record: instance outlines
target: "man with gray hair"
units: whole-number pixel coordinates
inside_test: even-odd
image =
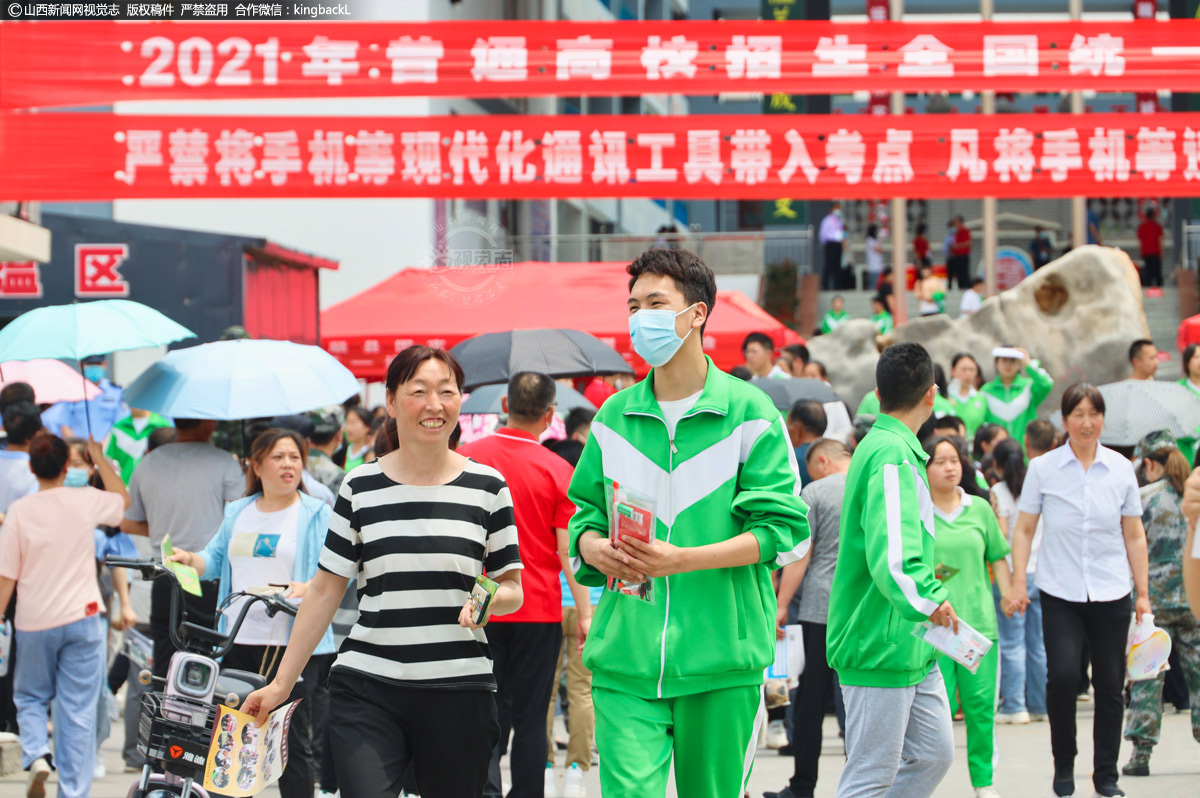
[[[520,372],[511,376],[501,409],[507,414],[507,424],[492,435],[461,446],[457,452],[498,470],[510,489],[519,537],[524,603],[518,612],[490,619],[487,632],[497,684],[496,698],[501,734],[484,793],[485,798],[501,796],[499,760],[507,749],[510,730],[513,734],[510,762],[513,785],[508,798],[541,798],[544,794],[546,766],[549,744],[546,734],[545,714],[552,692],[554,676],[562,643],[562,598],[559,574],[565,571],[580,614],[576,636],[585,640],[591,619],[591,604],[588,590],[579,586],[566,562],[568,523],[576,508],[566,496],[573,470],[565,460],[539,444],[538,439],[554,420],[557,390],[554,380],[542,373]],[[582,772],[577,774],[572,791],[582,790]]]
[[[822,744],[822,728],[827,700],[833,695],[839,724],[844,726],[845,713],[836,674],[829,666],[826,649],[827,618],[833,574],[837,559],[839,526],[851,451],[841,440],[821,438],[808,446],[806,453],[808,472],[812,480],[801,492],[801,498],[807,506],[812,546],[798,562],[785,566],[781,573],[778,601],[777,625],[799,622],[802,627],[806,667],[792,705],[794,773],[788,785],[782,791],[764,793],[765,798],[813,798]]]

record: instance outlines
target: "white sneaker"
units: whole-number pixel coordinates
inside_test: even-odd
[[[7,743],[19,743],[20,739],[17,734],[5,732],[0,732],[0,744]]]
[[[785,747],[787,744],[787,739],[785,723],[781,720],[775,720],[769,722],[767,729],[767,735],[766,744],[767,748],[775,750]]]
[[[559,795],[558,790],[555,769],[549,766],[544,770],[544,792],[545,798],[555,798]]]
[[[1048,720],[1048,715],[1044,713],[1030,713],[1030,720],[1033,722],[1044,722]]]
[[[116,696],[108,692],[107,697],[108,713],[110,721],[115,722],[119,721],[121,717],[121,706]]]
[[[30,765],[26,791],[26,798],[45,798],[46,792],[45,784],[51,772],[51,768],[45,757],[39,757]]]
[[[986,786],[984,787],[975,788],[975,798],[1000,798],[1000,795],[996,789],[992,786]]]
[[[107,771],[99,751],[97,751],[93,768],[93,780],[104,779],[107,775]]]
[[[572,764],[566,773],[563,789],[561,793],[561,798],[586,798],[587,794],[584,779],[584,774],[582,769],[576,764]],[[549,798],[549,792],[546,797]]]
[[[995,723],[1003,725],[1023,725],[1031,723],[1031,716],[1026,710],[1013,713],[1000,713],[995,716]]]

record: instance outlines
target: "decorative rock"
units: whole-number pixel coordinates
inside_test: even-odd
[[[1055,390],[1042,405],[1040,416],[1048,416],[1058,405],[1063,390],[1079,380],[1101,385],[1128,377],[1127,347],[1137,338],[1149,337],[1137,272],[1129,257],[1121,250],[1096,246],[1078,247],[1025,279],[1016,287],[986,300],[979,311],[967,318],[954,319],[945,314],[914,319],[893,330],[892,341],[916,341],[926,345],[935,361],[947,369],[954,354],[965,351],[975,356],[983,367],[985,380],[994,376],[991,348],[1005,343],[1023,347],[1042,363],[1055,379]],[[830,334],[816,337],[807,342],[812,356],[826,365],[830,382],[854,412],[861,397],[874,387],[874,369],[878,356],[873,325],[865,319],[846,322]]]

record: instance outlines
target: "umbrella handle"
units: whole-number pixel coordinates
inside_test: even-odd
[[[85,410],[85,424],[87,432],[87,438],[91,439],[90,414],[90,408],[86,387],[88,381],[83,372],[83,363],[81,359],[79,363],[81,378],[83,382]]]

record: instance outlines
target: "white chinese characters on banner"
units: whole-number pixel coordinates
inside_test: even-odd
[[[1175,148],[1176,133],[1161,126],[1153,129],[1146,127],[1140,128],[1137,134],[1137,148],[1134,161],[1135,170],[1147,180],[1158,181],[1167,181],[1176,168],[1177,160]]]
[[[729,167],[733,170],[734,182],[754,185],[766,181],[771,164],[771,156],[770,149],[771,137],[767,131],[762,129],[737,129],[730,138],[731,150]]]
[[[392,69],[391,82],[395,84],[419,83],[428,84],[436,84],[438,80],[438,65],[444,54],[444,44],[428,36],[413,37],[404,36],[390,42],[385,53],[391,62]]]
[[[162,148],[162,130],[129,130],[116,134],[119,142],[123,137],[126,144],[125,166],[123,170],[116,173],[116,178],[131,186],[135,181],[138,167],[161,167],[164,163]]]
[[[732,79],[766,79],[779,78],[781,74],[782,46],[782,36],[753,36],[733,35],[731,44],[725,50],[727,75]]]
[[[1002,76],[1038,76],[1038,41],[1036,35],[984,35],[983,40],[983,53],[984,75],[989,77]]]
[[[613,185],[623,185],[629,183],[630,171],[627,164],[627,139],[625,131],[592,131],[588,151],[593,160],[593,167],[591,175],[592,182]]]
[[[448,155],[448,159],[452,174],[453,185],[463,185],[465,181],[465,174],[469,173],[473,182],[477,185],[486,184],[488,177],[488,168],[482,164],[489,156],[487,134],[476,130],[456,130],[453,136]]]
[[[999,180],[1006,183],[1014,179],[1019,182],[1030,182],[1036,162],[1032,149],[1034,141],[1033,132],[1023,128],[1008,129],[1003,127],[993,140],[997,156],[993,163],[993,168]]]
[[[543,175],[546,182],[564,184],[578,184],[582,183],[583,161],[581,134],[579,130],[559,130],[547,132],[542,138],[542,151],[544,167]]]
[[[949,60],[953,49],[944,44],[931,34],[920,34],[898,49],[903,55],[903,62],[898,68],[898,74],[902,77],[952,77],[954,73],[954,64]]]
[[[443,174],[440,137],[438,131],[403,131],[401,135],[401,180],[420,185],[438,185],[442,182]]]
[[[171,162],[169,166],[171,184],[184,186],[203,185],[207,182],[208,166],[207,162],[209,153],[208,132],[197,129],[190,130],[178,129],[169,134],[168,139]]]
[[[946,175],[951,181],[956,181],[960,175],[965,173],[970,182],[975,183],[984,181],[988,173],[988,163],[979,156],[979,130],[971,128],[966,129],[952,129],[950,139],[950,157]]]
[[[288,174],[300,174],[303,168],[300,147],[297,133],[293,130],[264,132],[263,137],[263,155],[260,165],[260,172],[269,177],[272,185],[280,186],[286,184]]]
[[[345,137],[341,131],[327,131],[317,130],[308,144],[310,159],[308,165],[308,173],[312,176],[314,185],[346,185],[350,169],[345,157]]]
[[[354,137],[355,152],[352,176],[356,175],[366,184],[381,186],[387,184],[389,178],[395,175],[394,139],[393,133],[380,130],[371,131],[359,130]]]
[[[843,128],[827,137],[825,149],[826,165],[842,176],[850,186],[861,182],[865,164],[866,147],[861,134],[857,131],[849,131]]]
[[[1083,168],[1083,163],[1077,131],[1073,128],[1058,130],[1048,130],[1043,133],[1043,146],[1040,168],[1049,173],[1053,182],[1063,182],[1068,179],[1070,170]]]
[[[1124,41],[1122,37],[1116,37],[1103,33],[1096,36],[1086,37],[1076,33],[1069,48],[1069,71],[1071,75],[1088,74],[1095,76],[1105,75],[1110,76],[1119,76],[1125,74]]]
[[[1088,168],[1093,174],[1095,180],[1099,182],[1107,182],[1111,181],[1122,182],[1128,181],[1130,174],[1131,164],[1126,156],[1125,133],[1123,129],[1104,129],[1097,126],[1089,140],[1090,156],[1087,163]]]
[[[556,58],[556,78],[561,81],[579,78],[589,78],[593,80],[605,80],[611,76],[612,39],[597,39],[584,35],[575,39],[559,40]]]
[[[677,179],[678,169],[663,166],[663,148],[675,147],[676,139],[675,133],[639,133],[636,137],[637,146],[649,148],[651,156],[651,165],[647,168],[639,168],[635,170],[635,179],[639,182],[673,182]]]
[[[239,185],[246,186],[252,183],[257,166],[254,150],[256,137],[250,132],[241,128],[234,130],[222,130],[214,145],[219,157],[214,169],[222,186],[228,186],[235,182]]]
[[[357,60],[358,42],[349,40],[332,40],[325,36],[317,35],[312,43],[302,48],[308,59],[301,67],[301,74],[306,77],[325,77],[328,85],[342,85],[344,76],[359,74],[359,64]]]
[[[820,37],[814,52],[817,60],[813,65],[812,70],[813,76],[836,77],[850,76],[855,77],[865,77],[868,71],[867,56],[867,46],[863,44],[851,44],[847,35],[838,34],[831,37]]]
[[[913,138],[912,130],[887,129],[886,140],[878,143],[876,163],[872,175],[872,180],[876,183],[901,183],[910,182],[914,176],[910,155],[910,148]]]
[[[721,154],[721,136],[719,130],[688,130],[688,155],[683,167],[685,180],[691,185],[704,179],[715,185],[721,184],[725,169]]]
[[[792,128],[784,135],[791,148],[786,164],[779,170],[779,178],[782,184],[790,183],[792,178],[797,171],[801,172],[810,184],[815,182],[819,174],[819,170],[813,162],[809,154],[803,136]]]
[[[512,37],[494,36],[486,39],[478,38],[470,51],[475,63],[470,72],[475,81],[505,82],[524,81],[527,76],[528,54],[525,37]]]
[[[682,35],[675,36],[664,42],[660,35],[648,36],[647,44],[642,48],[640,62],[646,71],[646,79],[653,80],[680,78],[692,79],[695,75],[696,67],[694,60],[698,53],[698,44]]]
[[[1185,181],[1200,180],[1200,134],[1189,127],[1184,130],[1183,151],[1185,159],[1185,165],[1183,176]]]
[[[514,131],[504,130],[499,138],[495,152],[499,179],[501,184],[518,183],[530,183],[536,179],[537,169],[533,163],[526,163],[525,160],[536,147],[533,141],[524,139],[523,131]]]

